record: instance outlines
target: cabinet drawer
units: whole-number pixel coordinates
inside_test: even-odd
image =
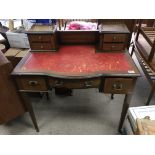
[[[48,34],[29,34],[28,37],[29,38],[29,42],[50,42],[52,37],[52,35],[50,34],[46,35]]]
[[[103,45],[102,49],[105,51],[120,51],[125,49],[125,45],[123,43],[121,44],[113,44],[107,43],[103,43]]]
[[[91,79],[83,80],[84,79],[78,80],[80,79],[75,80],[71,80],[59,79],[49,79],[50,88],[51,87],[63,87],[73,89],[88,88],[99,88],[100,84],[100,78],[93,78],[95,79]]]
[[[104,93],[111,93],[118,94],[130,92],[132,90],[134,83],[133,84],[133,79],[129,78],[107,78],[105,79],[104,88]]]
[[[37,91],[47,91],[47,88],[46,83],[44,79],[40,77],[29,77],[25,76],[27,77],[20,77],[16,78],[16,80],[18,87],[20,90]]]
[[[103,41],[104,42],[125,42],[126,40],[126,34],[104,34]]]
[[[52,50],[53,48],[52,44],[50,43],[32,43],[30,44],[31,50]]]

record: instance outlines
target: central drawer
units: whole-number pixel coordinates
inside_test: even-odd
[[[63,79],[59,79],[49,78],[49,83],[50,87],[59,87],[59,88],[63,87],[73,89],[89,88],[99,88],[100,84],[100,80],[101,82],[100,78],[86,79],[75,79],[77,80],[69,79],[71,80]]]
[[[126,34],[104,34],[103,38],[104,36],[103,41],[106,42],[125,42],[126,40]]]
[[[131,91],[134,85],[134,80],[131,78],[106,78],[104,84],[104,93],[110,93],[119,94],[123,94],[127,93]]]
[[[45,79],[40,77],[22,76],[24,77],[17,77],[16,80],[19,90],[32,91],[45,91],[49,90],[47,88]]]

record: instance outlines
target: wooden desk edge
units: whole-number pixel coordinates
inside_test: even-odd
[[[27,72],[21,71],[21,68],[25,62],[26,62],[29,57],[31,53],[31,51],[29,51],[26,55],[17,65],[12,72],[11,75],[15,76],[16,75],[38,75],[45,76],[43,75],[47,76],[60,78],[75,79],[83,79],[88,78],[103,77],[101,76],[108,77],[113,77],[111,76],[116,77],[139,77],[140,75],[140,73],[136,65],[130,56],[129,53],[125,52],[124,54],[126,55],[128,61],[134,69],[134,72],[136,73],[129,73],[117,72],[113,72],[109,73],[105,71],[106,72],[99,72],[88,74],[83,74],[72,76],[74,75],[68,76],[70,75],[61,75],[61,72],[60,74],[52,72],[51,73],[49,72]]]

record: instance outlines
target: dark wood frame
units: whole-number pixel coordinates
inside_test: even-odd
[[[151,62],[152,62],[155,51],[155,39],[152,41],[150,37],[148,32],[146,30],[152,31],[152,29],[154,34],[155,32],[155,28],[153,27],[141,27],[143,20],[139,20],[137,27],[137,34],[136,32],[133,38],[133,45],[131,53],[131,57],[133,55],[133,51],[134,52],[143,71],[151,87],[151,88],[148,99],[147,100],[145,104],[148,106],[153,96],[155,89],[155,69]],[[142,35],[147,42],[151,47],[151,50],[149,55],[145,54],[147,53],[145,49],[140,45],[138,41],[140,33]],[[154,35],[155,37],[155,34]]]
[[[152,69],[148,63],[143,57],[140,52],[140,50],[137,45],[136,40],[134,40],[133,51],[135,54],[142,69],[151,87],[151,88],[148,99],[147,100],[145,104],[148,105],[149,105],[150,102],[153,96],[155,89],[155,73],[153,69],[152,71]]]
[[[142,21],[144,20],[139,20],[139,22],[137,26],[137,32],[135,38],[135,43],[138,49],[140,54],[150,67],[154,70],[155,70],[154,66],[151,63],[153,59],[155,52],[155,27],[142,27]],[[142,35],[147,42],[151,47],[151,49],[150,54],[147,54],[147,53],[143,47],[141,47],[138,41],[140,33]],[[154,40],[151,39],[153,35],[154,39]]]

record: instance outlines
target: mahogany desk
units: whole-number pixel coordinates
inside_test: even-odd
[[[123,104],[120,121],[118,129],[120,132],[129,106],[131,97],[136,80],[138,76],[140,76],[139,72],[132,59],[127,52],[111,52],[97,53],[93,45],[67,45],[65,46],[61,46],[57,52],[29,52],[21,61],[16,67],[13,71],[12,74],[15,80],[19,90],[21,94],[25,94],[25,92],[48,92],[51,88],[62,87],[73,89],[79,89],[98,88],[100,93],[119,94],[125,94],[124,104]],[[34,124],[37,131],[39,131],[32,108],[30,108],[29,111]]]

